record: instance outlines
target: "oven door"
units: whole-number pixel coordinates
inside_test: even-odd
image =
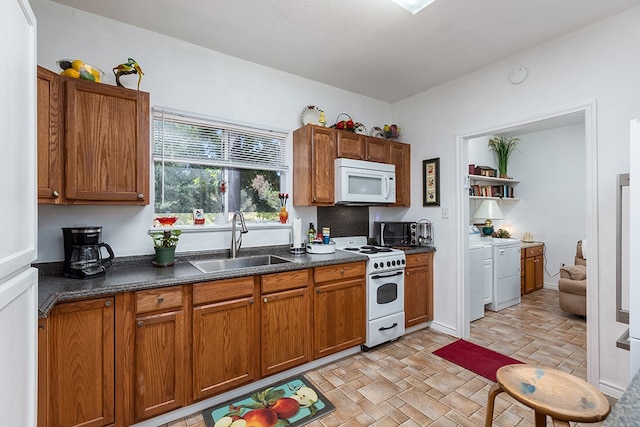
[[[369,277],[368,290],[368,320],[372,320],[404,311],[404,269],[372,274]]]

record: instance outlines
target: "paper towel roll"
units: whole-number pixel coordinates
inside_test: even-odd
[[[303,246],[302,235],[302,225],[301,218],[295,218],[293,225],[293,248],[302,248]]]

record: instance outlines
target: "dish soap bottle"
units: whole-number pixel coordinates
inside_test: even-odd
[[[312,244],[314,242],[316,235],[316,231],[314,227],[313,223],[310,223],[308,233],[308,240],[309,244]]]

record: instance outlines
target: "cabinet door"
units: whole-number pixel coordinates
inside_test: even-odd
[[[484,294],[484,301],[485,305],[492,303],[493,299],[493,258],[489,258],[484,260],[483,265],[483,272]]]
[[[114,299],[110,297],[91,300],[59,304],[52,310],[48,322],[42,326],[48,327],[48,348],[39,350],[47,353],[43,360],[47,363],[46,377],[48,381],[49,393],[47,413],[49,426],[106,426],[114,423],[115,405],[114,386],[114,363],[115,353],[114,330]]]
[[[365,137],[359,134],[345,131],[336,131],[337,139],[337,158],[347,158],[359,160],[365,160]]]
[[[98,201],[104,204],[148,204],[150,199],[149,190],[149,97],[147,93],[75,79],[65,78],[65,189],[65,197],[69,203],[89,203]]]
[[[364,277],[360,279],[344,281],[315,287],[314,300],[314,357],[319,358],[364,343],[366,332],[366,282]]]
[[[58,203],[62,201],[61,194],[63,190],[63,167],[62,158],[63,154],[62,141],[63,136],[61,79],[59,75],[41,67],[37,67],[37,142],[38,164],[38,203]]]
[[[293,166],[294,170],[293,183],[293,206],[314,206],[319,205],[330,206],[334,205],[334,162],[336,158],[336,130],[311,125],[307,125],[293,132]]]
[[[433,319],[433,253],[411,255],[407,256],[407,267],[405,271],[405,327],[407,328]]]
[[[544,285],[544,259],[543,255],[536,255],[534,261],[534,269],[535,273],[534,288],[535,290],[542,289]]]
[[[247,297],[217,303],[194,307],[193,312],[193,369],[194,399],[197,400],[212,396],[238,387],[256,380],[257,364],[256,354],[259,348],[254,333],[254,326],[256,318],[256,311],[253,297]]]
[[[396,171],[396,202],[392,206],[410,207],[410,146],[407,144],[396,142],[391,142],[389,150],[390,156],[390,163],[395,165]]]
[[[366,160],[375,162],[384,163],[390,163],[390,154],[389,150],[390,148],[389,141],[383,139],[371,137],[366,137]]]
[[[336,156],[336,144],[334,136],[330,131],[323,129],[314,129],[312,141],[312,159],[311,166],[312,180],[311,184],[312,202],[313,205],[334,205],[335,201],[335,190],[334,186],[335,176],[335,167],[334,163]]]
[[[526,257],[525,260],[525,281],[524,290],[525,294],[535,291],[535,284],[536,276],[535,278],[536,270],[536,266],[535,257]]]
[[[310,361],[311,349],[311,325],[309,288],[305,287],[297,289],[262,295],[261,310],[261,326],[262,330],[261,339],[261,376],[267,376],[302,364]]]
[[[134,340],[134,364],[132,368],[134,372],[134,400],[135,420],[140,421],[183,406],[187,403],[186,393],[185,364],[185,314],[183,310],[178,310],[162,313],[136,317],[136,324]]]

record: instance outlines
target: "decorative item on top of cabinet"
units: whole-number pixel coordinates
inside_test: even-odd
[[[193,284],[193,365],[192,369],[193,381],[193,399],[197,401],[225,392],[257,380],[260,356],[257,350],[260,346],[258,306],[255,302],[254,294],[257,277],[251,276]]]
[[[433,320],[433,252],[409,254],[406,257],[405,281],[404,285],[405,301],[405,327],[408,328],[428,321]]]
[[[288,272],[269,274],[261,276],[261,367],[261,376],[263,377],[280,372],[305,363],[311,360],[312,333],[311,326],[311,269],[305,269]]]
[[[120,81],[120,77],[124,75],[136,74],[138,75],[137,90],[140,91],[140,85],[142,77],[144,74],[138,63],[132,58],[128,58],[128,60],[126,63],[120,64],[112,69],[116,80],[117,87],[124,87]]]
[[[105,426],[122,424],[116,419],[115,376],[115,300],[113,296],[95,299],[63,303],[56,305],[47,318],[39,319],[38,354],[38,427],[77,426]]]
[[[342,350],[365,343],[366,334],[366,291],[365,262],[352,263],[318,267],[314,267],[314,274],[315,292],[313,297],[314,317],[314,358],[317,359]]]
[[[293,206],[333,206],[335,202],[335,196],[334,181],[335,177],[334,164],[336,157],[336,130],[312,125],[306,125],[293,132],[293,167],[294,171],[293,186]]]
[[[117,204],[144,205],[149,203],[149,93],[120,88],[88,81],[48,74],[39,66],[38,115],[44,118],[38,121],[39,143],[39,202],[62,204]],[[58,175],[62,177],[59,188],[51,187],[51,177]],[[55,101],[52,89],[56,84],[59,89],[58,99],[65,102]],[[50,126],[61,125],[58,133],[54,128],[47,129],[47,121]],[[55,118],[54,123],[45,117]]]

